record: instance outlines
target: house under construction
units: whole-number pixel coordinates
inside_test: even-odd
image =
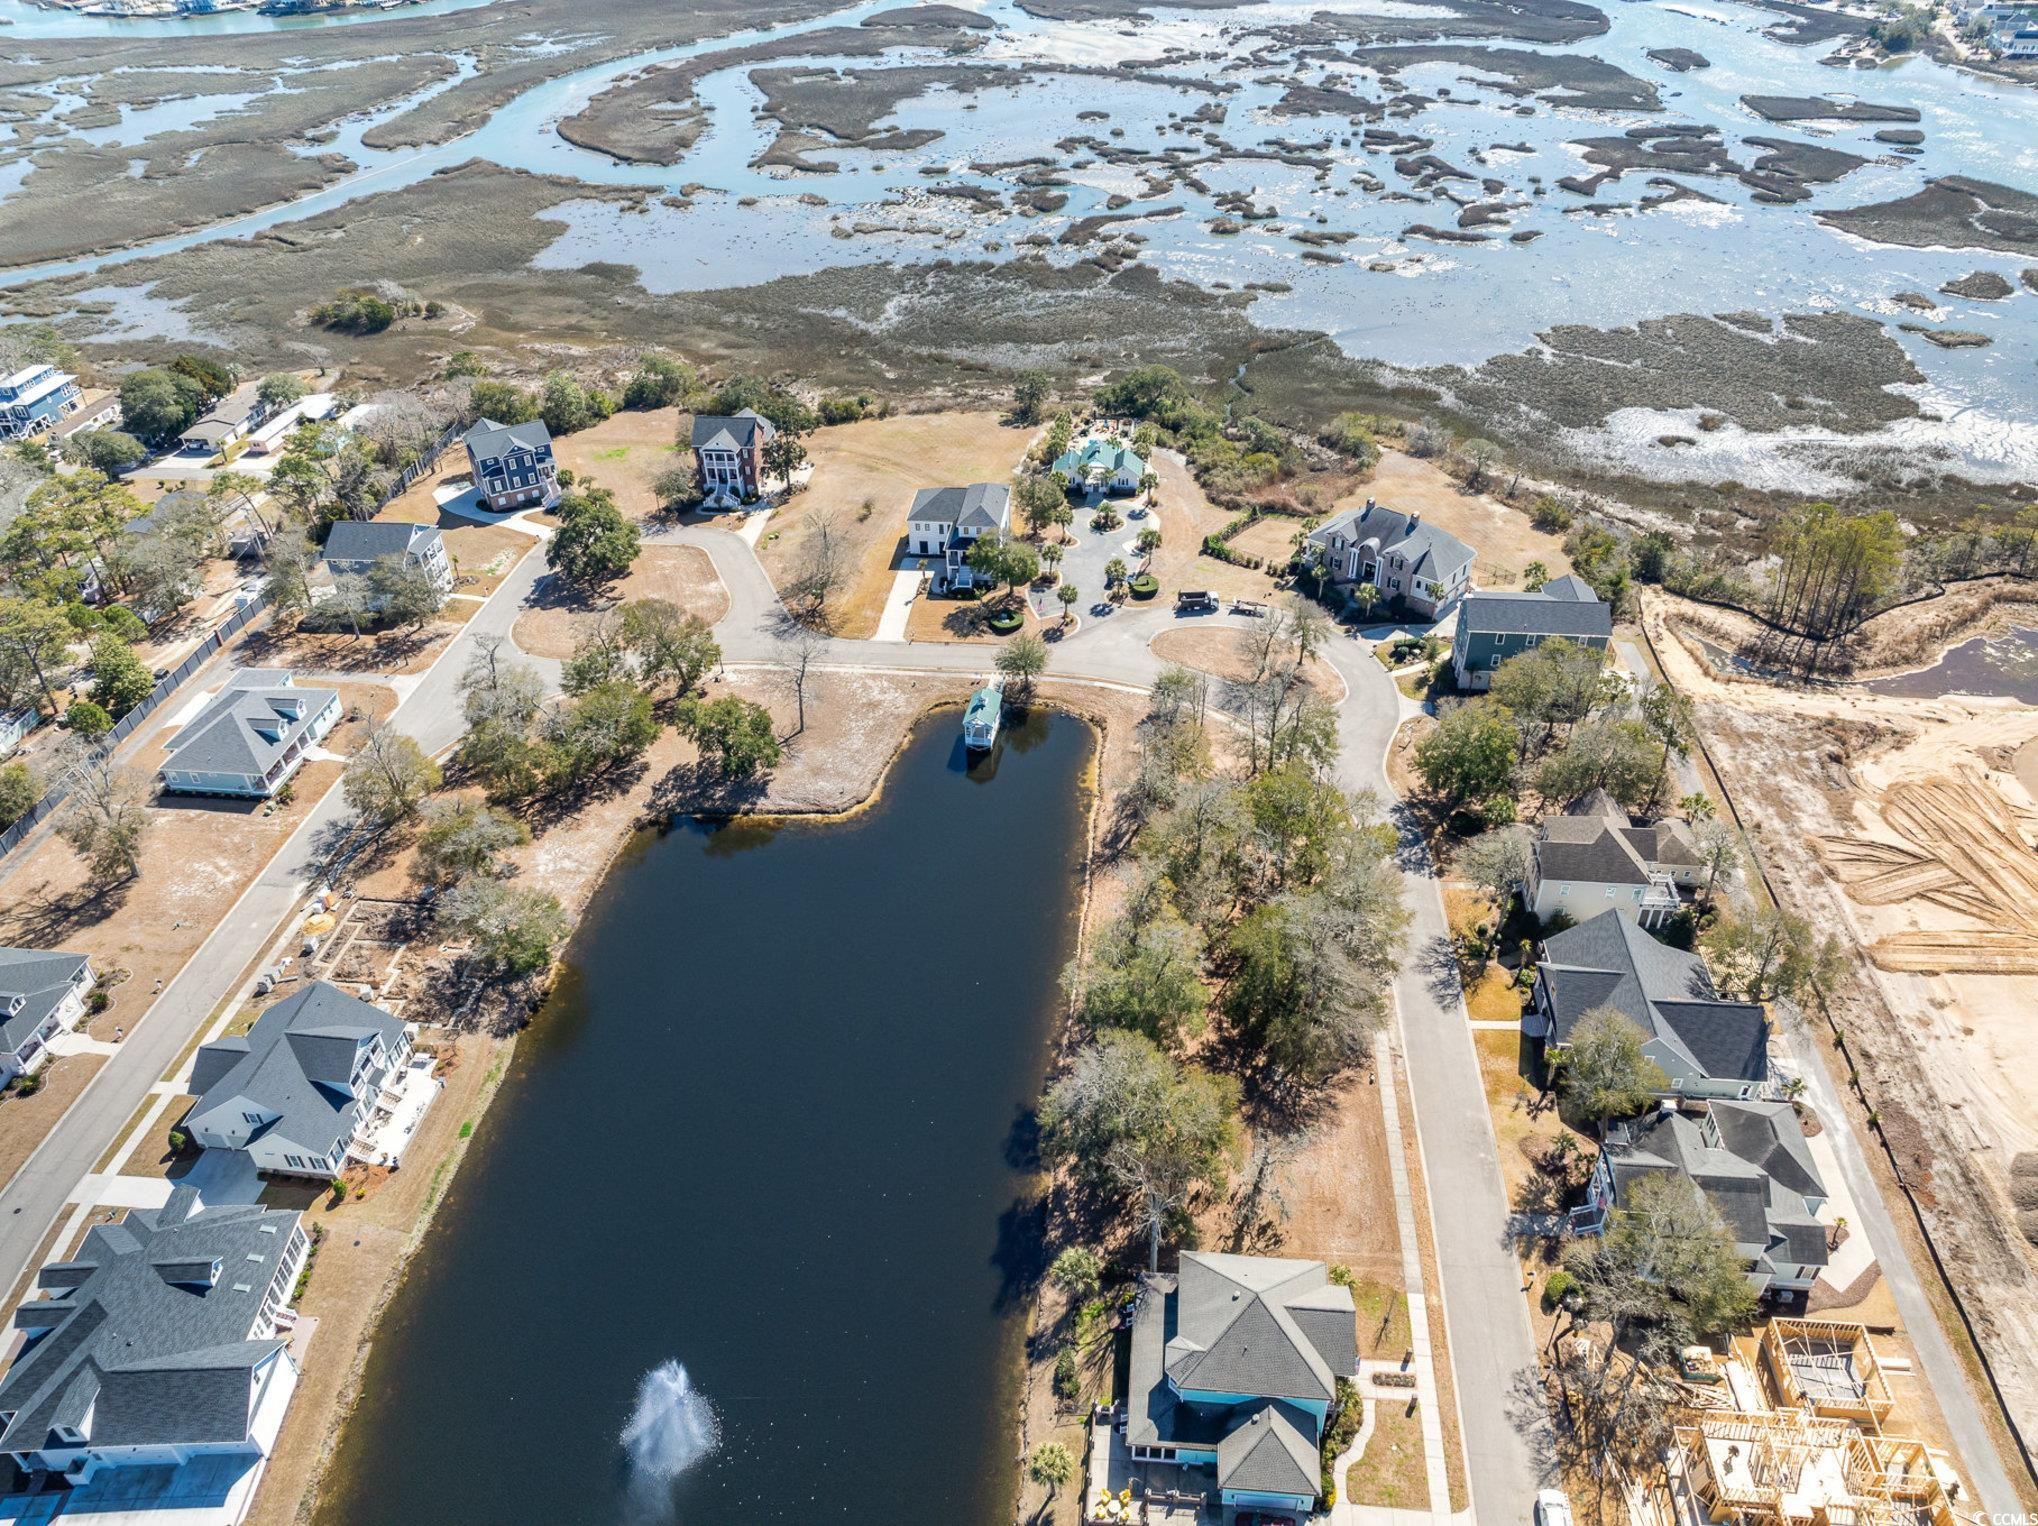
[[[1850,1420],[1823,1418],[1802,1408],[1768,1412],[1699,1414],[1677,1429],[1673,1467],[1711,1522],[1764,1526],[1956,1526],[1947,1486],[1926,1444],[1915,1440],[1868,1435]]]
[[[1894,1408],[1894,1397],[1878,1362],[1867,1329],[1858,1323],[1780,1318],[1772,1320],[1761,1335],[1760,1361],[1779,1408],[1804,1408],[1819,1418],[1850,1421],[1879,1434]]]

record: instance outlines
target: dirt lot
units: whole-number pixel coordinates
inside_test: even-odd
[[[1553,578],[1571,570],[1562,548],[1562,538],[1534,530],[1525,512],[1485,493],[1468,493],[1462,485],[1429,462],[1389,449],[1383,450],[1369,482],[1340,501],[1339,510],[1362,505],[1369,496],[1398,511],[1416,513],[1473,547],[1476,553],[1473,576],[1476,586],[1487,588],[1519,587],[1525,566],[1540,560]]]
[[[1223,598],[1267,599],[1274,589],[1273,579],[1265,572],[1238,568],[1199,554],[1204,537],[1221,529],[1233,515],[1210,501],[1177,451],[1157,450],[1150,463],[1159,481],[1154,496],[1164,541],[1150,568],[1161,585],[1164,598],[1184,588],[1207,588]],[[1291,533],[1298,522],[1285,519],[1267,520]]]
[[[271,623],[247,637],[239,649],[242,665],[292,669],[297,672],[396,675],[423,673],[458,632],[457,622],[437,620],[414,631],[369,631],[358,637],[347,631],[322,632]]]
[[[516,645],[533,656],[563,659],[573,655],[579,636],[602,612],[634,599],[661,598],[713,624],[728,612],[728,598],[705,551],[693,546],[648,546],[627,576],[610,587],[598,604],[555,591],[552,578],[541,579],[534,590],[530,607],[517,619],[511,635]]]
[[[1149,644],[1155,656],[1206,672],[1226,681],[1242,682],[1250,678],[1255,667],[1251,651],[1252,633],[1235,627],[1211,627],[1207,628],[1177,628],[1164,631]],[[1341,704],[1346,696],[1346,686],[1337,671],[1321,658],[1312,657],[1304,670],[1304,680],[1319,698],[1333,704]]]
[[[1673,635],[1674,601],[1651,597],[1644,619],[1667,676],[1695,699],[1710,758],[1754,838],[1777,895],[1795,912],[1842,933],[1855,957],[1854,977],[1832,1005],[1875,1120],[1924,1209],[1936,1243],[1977,1322],[2013,1409],[2028,1422],[2038,1415],[2038,1255],[2018,1227],[2021,1204],[2012,1166],[2038,1148],[2038,1112],[2028,1085],[2038,1054],[2028,1017],[2028,976],[2002,972],[2034,968],[2026,949],[2038,910],[2028,856],[2034,819],[2032,796],[2013,772],[2015,756],[2038,736],[2038,713],[2007,700],[1898,698],[1849,688],[1786,689],[1723,678]]]
[[[614,493],[618,508],[629,518],[641,521],[657,513],[661,506],[652,488],[655,478],[675,462],[677,432],[690,418],[675,408],[619,412],[592,428],[554,440],[557,465],[574,471],[577,487],[592,482]]]
[[[994,412],[903,415],[819,429],[805,441],[814,468],[810,486],[774,513],[759,550],[766,571],[782,590],[799,567],[813,522],[825,515],[846,543],[845,564],[850,570],[832,607],[837,634],[866,639],[876,631],[896,557],[903,548],[907,511],[919,487],[1009,481],[1030,445],[1035,431],[1005,426]]]

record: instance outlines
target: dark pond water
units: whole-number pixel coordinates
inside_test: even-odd
[[[2012,697],[2028,704],[2038,704],[2038,631],[2020,628],[1999,637],[1980,637],[1950,649],[1938,663],[1929,668],[1869,682],[1866,687],[1877,692],[1909,697],[1934,697],[1947,694]]]
[[[1027,1119],[1044,1069],[1058,974],[1074,943],[1089,728],[1047,715],[1010,729],[990,763],[965,772],[956,716],[944,713],[915,731],[873,810],[839,823],[683,825],[634,846],[610,875],[576,939],[571,977],[532,1025],[476,1144],[383,1326],[318,1519],[333,1526],[851,1520],[950,1526],[1009,1520],[1015,1479],[1010,1428],[1024,1285],[1037,1269]],[[704,1396],[719,1423],[719,1445],[674,1482],[656,1477],[657,1465],[696,1449],[701,1420],[688,1391]]]

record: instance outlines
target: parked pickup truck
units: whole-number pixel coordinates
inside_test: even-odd
[[[1178,614],[1193,613],[1215,613],[1219,608],[1219,602],[1208,590],[1186,590],[1178,592],[1176,610]]]

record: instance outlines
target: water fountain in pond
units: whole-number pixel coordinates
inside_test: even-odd
[[[620,1437],[630,1467],[632,1498],[649,1514],[669,1514],[671,1485],[688,1470],[714,1452],[720,1444],[720,1426],[712,1406],[693,1385],[682,1363],[671,1359],[648,1372],[640,1383],[636,1406]]]

